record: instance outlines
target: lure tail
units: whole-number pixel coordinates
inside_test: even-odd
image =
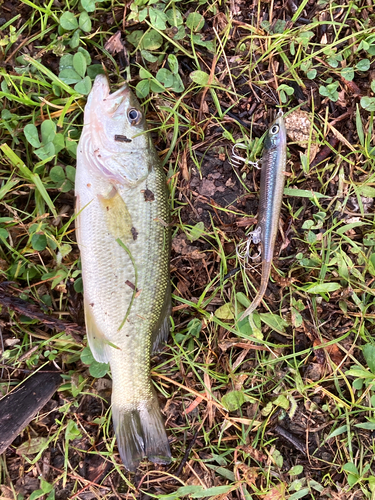
[[[240,317],[240,321],[248,316],[255,311],[255,310],[260,304],[267,289],[271,268],[272,262],[263,260],[262,265],[262,276],[261,281],[260,288],[255,298],[251,304]]]
[[[158,464],[168,464],[171,460],[171,454],[163,419],[155,394],[154,397],[147,401],[141,401],[135,408],[123,407],[113,402],[112,411],[113,420],[119,453],[126,468],[130,471],[135,471],[142,459],[146,457],[151,461]]]

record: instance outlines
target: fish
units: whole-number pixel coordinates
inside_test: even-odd
[[[286,129],[283,116],[281,113],[271,125],[266,134],[262,156],[261,169],[260,199],[258,220],[256,228],[252,233],[252,239],[254,243],[261,243],[261,248],[262,266],[260,287],[254,300],[241,316],[241,320],[253,313],[260,304],[266,291],[271,271],[272,262],[276,237],[278,229],[283,192],[285,180],[286,160]]]
[[[112,94],[106,75],[97,75],[84,110],[84,124],[77,150],[77,163],[75,185],[76,207],[76,236],[81,258],[85,318],[88,343],[95,360],[101,363],[109,363],[112,376],[112,419],[120,456],[127,470],[135,471],[144,457],[157,464],[168,464],[172,459],[164,422],[150,376],[150,358],[167,340],[170,328],[169,319],[171,312],[171,291],[169,265],[171,241],[169,197],[165,175],[158,155],[148,132],[144,113],[137,99],[126,83]]]

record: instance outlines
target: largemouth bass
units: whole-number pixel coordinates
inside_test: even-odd
[[[261,244],[262,269],[261,282],[259,290],[254,300],[242,315],[240,319],[242,319],[249,315],[259,306],[266,291],[270,275],[274,250],[280,215],[285,178],[284,174],[286,167],[286,129],[282,114],[272,123],[266,135],[262,157],[259,213],[257,226],[253,234],[253,242]]]
[[[159,158],[148,133],[144,115],[137,99],[126,84],[111,95],[107,78],[100,74],[95,80],[84,111],[84,126],[78,147],[75,191],[76,197],[76,235],[81,255],[86,327],[89,345],[97,362],[110,363],[113,383],[112,396],[112,417],[120,455],[126,468],[133,472],[145,456],[152,461],[164,464],[170,462],[170,450],[162,416],[150,378],[150,355],[168,338],[171,301],[169,270],[170,234],[169,224],[170,218],[166,180]]]

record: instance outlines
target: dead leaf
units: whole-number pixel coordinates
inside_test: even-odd
[[[287,487],[286,483],[278,483],[280,484],[274,487],[267,493],[264,496],[262,495],[263,500],[283,500],[287,497],[285,495],[286,487]]]
[[[187,245],[187,239],[185,234],[181,233],[175,237],[172,241],[172,248],[178,255],[185,256],[194,260],[200,260],[206,258],[206,253],[202,252],[196,247],[192,245]]]
[[[117,31],[113,36],[111,36],[105,44],[104,47],[110,54],[114,55],[119,54],[120,66],[125,67],[129,66],[129,58],[127,50],[125,44],[122,39],[121,35],[121,31]]]
[[[268,457],[261,451],[256,449],[250,445],[245,445],[239,448],[245,452],[245,453],[249,455],[255,460],[259,462],[266,462]]]

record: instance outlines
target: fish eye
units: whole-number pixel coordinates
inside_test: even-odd
[[[136,108],[132,108],[128,110],[127,114],[129,121],[131,125],[138,125],[141,121],[142,117],[142,113],[138,110]]]
[[[279,130],[279,126],[277,125],[273,125],[270,131],[273,135],[277,134]]]

